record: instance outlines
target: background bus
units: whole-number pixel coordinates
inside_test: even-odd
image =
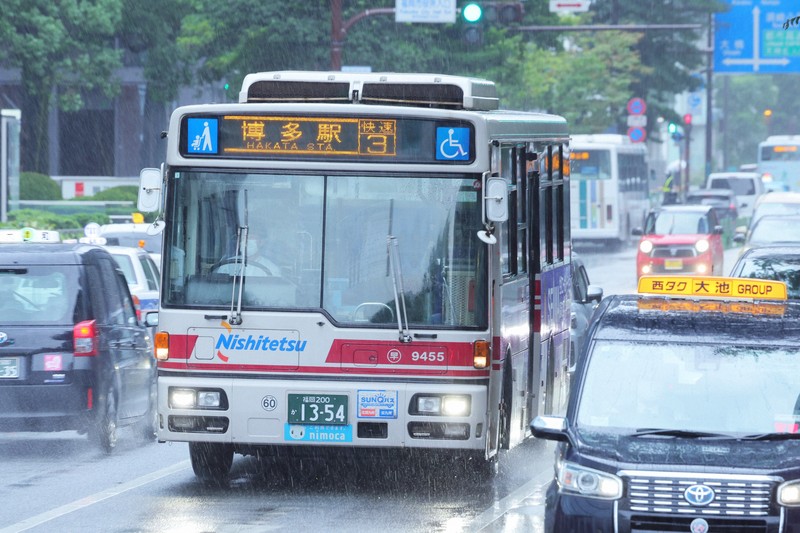
[[[631,143],[627,136],[615,134],[597,134],[593,135],[573,135],[570,144],[571,204],[571,227],[573,242],[591,242],[601,244],[622,244],[631,242],[631,228],[641,226],[650,207],[648,156],[646,147],[640,143]]]
[[[483,469],[494,470],[499,450],[509,448],[529,436],[529,422],[538,414],[564,411],[571,360],[569,337],[571,289],[568,181],[564,166],[568,139],[565,119],[553,115],[499,111],[493,82],[438,75],[319,72],[268,72],[246,76],[239,103],[190,106],[176,109],[170,119],[166,168],[143,170],[139,207],[147,212],[164,203],[163,283],[156,338],[160,427],[158,440],[188,442],[194,472],[204,480],[225,478],[235,453],[274,457],[328,448],[443,450]],[[268,252],[270,267],[252,256],[254,234],[259,234],[258,253]]]
[[[757,172],[761,173],[766,191],[800,191],[800,135],[778,135],[770,136],[758,145]]]

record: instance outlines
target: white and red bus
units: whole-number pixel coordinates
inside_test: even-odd
[[[557,115],[499,111],[494,84],[485,80],[427,74],[268,72],[246,76],[238,103],[180,107],[170,117],[166,165],[142,171],[139,208],[162,212],[164,222],[163,281],[156,340],[158,365],[159,441],[188,441],[193,469],[202,480],[225,479],[235,453],[267,456],[325,447],[444,450],[463,453],[478,465],[492,471],[499,451],[523,440],[535,415],[562,412],[568,388],[571,280],[566,122]]]

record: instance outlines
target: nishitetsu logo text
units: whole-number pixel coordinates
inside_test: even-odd
[[[289,339],[283,337],[279,339],[260,335],[257,337],[253,335],[243,336],[236,334],[220,335],[216,344],[216,350],[224,349],[229,350],[259,351],[276,352],[303,352],[308,341]]]

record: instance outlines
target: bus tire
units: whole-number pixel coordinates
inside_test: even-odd
[[[190,457],[193,470],[196,476],[205,483],[221,485],[227,481],[233,459],[234,451],[231,445],[223,443],[213,443],[191,442],[189,444]]]

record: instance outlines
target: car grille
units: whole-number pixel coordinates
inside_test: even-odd
[[[685,258],[694,257],[696,253],[694,246],[690,245],[682,246],[669,245],[665,246],[655,246],[650,255],[654,258]]]
[[[685,528],[696,518],[702,518],[714,526],[709,529],[716,533],[729,531],[758,532],[767,531],[767,524],[778,517],[778,509],[771,505],[772,496],[780,479],[766,476],[749,476],[625,471],[620,473],[626,485],[626,496],[620,503],[620,511],[629,516],[632,531],[689,531]],[[685,497],[686,490],[695,485],[704,485],[714,490],[714,499],[704,506],[690,504]]]

